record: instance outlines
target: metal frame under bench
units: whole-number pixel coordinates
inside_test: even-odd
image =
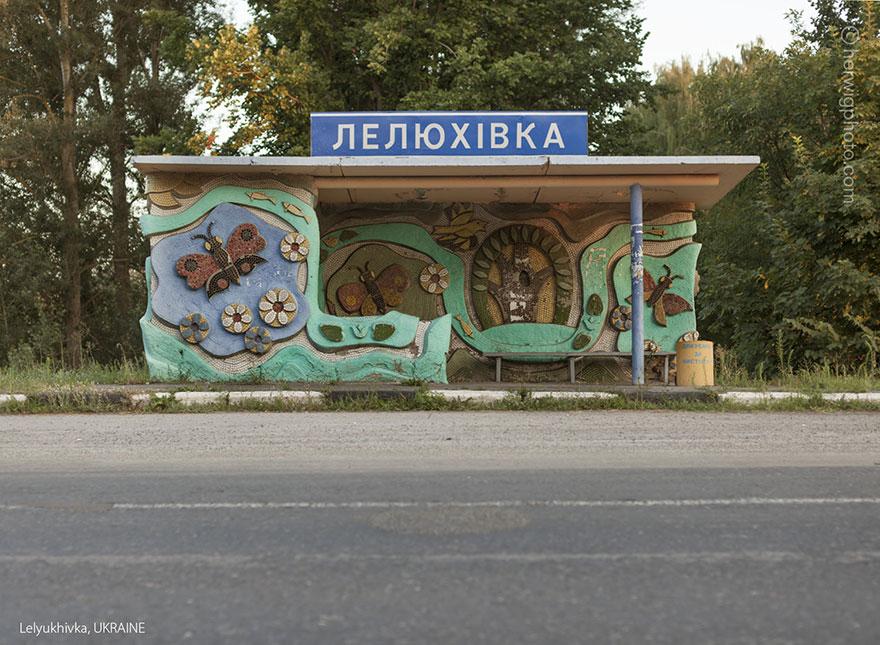
[[[495,358],[495,381],[501,383],[502,361],[506,359],[525,363],[526,359],[535,358],[554,359],[559,361],[567,360],[569,367],[569,378],[571,383],[576,383],[576,373],[575,366],[578,360],[594,358],[628,358],[632,355],[627,352],[539,352],[535,353],[527,352],[505,352],[501,353],[484,353],[485,358]],[[669,367],[670,357],[675,356],[675,352],[657,352],[651,353],[645,352],[645,358],[661,357],[664,359],[663,378],[664,384],[669,385]]]

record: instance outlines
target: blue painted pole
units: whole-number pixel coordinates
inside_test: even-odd
[[[644,368],[644,314],[643,251],[643,197],[641,184],[632,184],[630,188],[631,257],[632,305],[632,346],[631,351],[632,385],[644,385],[645,381]]]

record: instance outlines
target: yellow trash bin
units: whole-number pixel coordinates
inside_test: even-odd
[[[676,345],[676,384],[680,386],[703,387],[714,386],[714,358],[713,343],[709,341],[679,341]]]

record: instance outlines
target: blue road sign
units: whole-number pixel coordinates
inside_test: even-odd
[[[359,112],[355,113],[312,113],[311,118],[311,156],[447,156],[588,155],[587,114],[582,112]]]

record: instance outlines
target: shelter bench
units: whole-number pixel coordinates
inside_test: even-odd
[[[575,367],[578,360],[596,358],[629,358],[631,353],[623,352],[542,352],[505,352],[501,353],[484,353],[485,358],[495,358],[495,382],[501,382],[502,360],[516,360],[523,363],[525,359],[536,358],[561,360],[567,360],[569,368],[569,379],[571,383],[576,383],[576,372]],[[655,352],[651,353],[645,352],[646,358],[662,357],[664,359],[663,378],[664,384],[669,385],[669,365],[670,357],[675,356],[675,352]]]

